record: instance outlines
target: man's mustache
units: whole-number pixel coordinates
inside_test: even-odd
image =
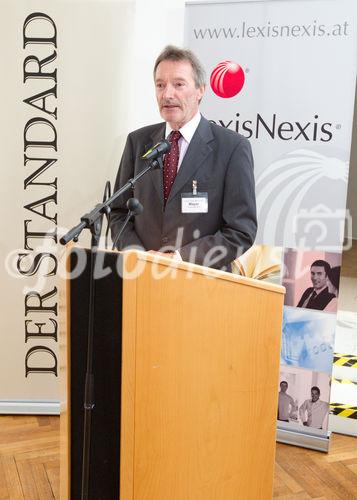
[[[162,101],[161,102],[161,107],[168,106],[176,106],[181,107],[179,102],[177,102],[169,100],[164,100]]]

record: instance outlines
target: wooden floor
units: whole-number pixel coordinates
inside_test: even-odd
[[[50,500],[59,498],[59,417],[13,416],[0,416],[0,500]],[[274,497],[282,500],[305,499],[332,500],[337,499],[350,500],[357,499],[357,439],[335,434],[332,440],[331,452],[327,454],[281,444],[277,445]],[[237,500],[245,500],[240,498],[237,492]]]
[[[274,490],[274,498],[287,500],[294,499],[303,499],[336,500],[340,499],[349,500],[357,499],[357,438],[350,437],[334,434],[332,438],[332,444],[330,453],[326,454],[287,445],[277,444]]]
[[[0,416],[0,499],[23,500],[48,500],[59,497],[59,417],[45,416],[38,417],[34,416]]]

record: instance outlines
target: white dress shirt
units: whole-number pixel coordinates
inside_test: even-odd
[[[317,428],[319,429],[324,427],[325,419],[329,411],[329,403],[320,400],[320,399],[315,402],[311,400],[305,400],[303,404],[300,407],[299,412],[302,422],[307,422],[307,426]],[[307,418],[305,417],[307,413]]]
[[[179,170],[189,145],[201,119],[201,115],[199,110],[196,115],[188,122],[184,126],[179,129],[181,136],[178,142],[179,148],[179,158],[177,170]],[[170,125],[166,122],[165,138],[168,139],[169,135],[173,130]],[[182,261],[182,257],[177,249],[174,253],[174,257],[178,260]]]
[[[181,128],[179,130],[181,136],[178,142],[179,146],[179,150],[180,154],[179,153],[178,171],[180,167],[189,145],[196,130],[199,124],[201,117],[199,110],[196,115],[188,122]],[[165,139],[168,139],[168,137],[173,130],[169,124],[170,123],[166,123]]]
[[[278,405],[278,419],[281,420],[285,421],[289,420],[290,415],[291,411],[295,410],[295,406],[294,399],[289,395],[281,391],[279,392]]]

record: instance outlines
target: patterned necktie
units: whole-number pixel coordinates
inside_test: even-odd
[[[178,131],[172,131],[170,134],[168,139],[171,145],[170,151],[165,155],[164,164],[163,176],[164,196],[164,203],[166,204],[168,198],[173,184],[176,176],[179,158],[179,147],[178,142],[182,134]]]

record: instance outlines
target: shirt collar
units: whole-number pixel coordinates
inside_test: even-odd
[[[196,115],[188,122],[181,128],[179,130],[183,137],[187,143],[190,143],[195,132],[199,124],[201,117],[201,115],[199,111],[198,111]],[[173,130],[167,121],[166,123],[165,138],[167,139],[172,130]]]
[[[319,290],[318,291],[314,289],[312,292],[312,294],[315,290],[316,294],[317,295],[318,295],[324,291],[326,288],[327,290],[327,286],[325,286],[325,287]]]

